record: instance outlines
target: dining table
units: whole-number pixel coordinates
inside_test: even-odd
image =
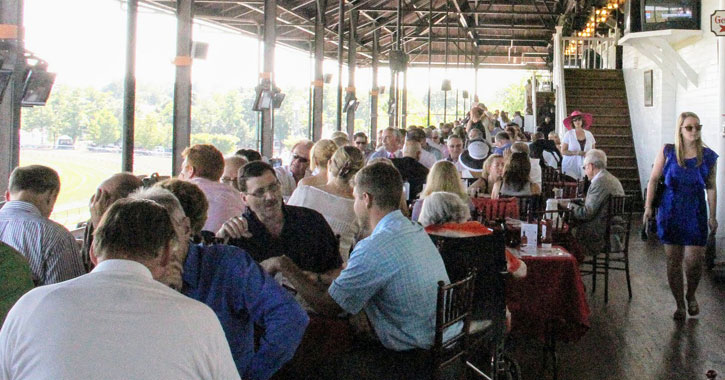
[[[527,266],[527,273],[525,277],[517,279],[510,279],[507,285],[506,303],[511,313],[511,334],[537,339],[544,342],[544,368],[548,367],[546,362],[551,359],[555,379],[557,374],[556,342],[575,342],[585,335],[590,326],[590,310],[581,276],[577,259],[562,246],[540,247],[533,245],[524,247],[511,247],[507,248],[512,254],[520,258]]]

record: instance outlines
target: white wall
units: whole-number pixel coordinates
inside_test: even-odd
[[[665,143],[673,143],[676,119],[680,112],[689,111],[698,114],[704,127],[702,133],[703,141],[720,155],[718,175],[722,176],[722,169],[725,165],[725,152],[719,152],[721,144],[719,105],[720,101],[719,85],[721,78],[718,67],[718,39],[725,44],[725,37],[716,37],[710,30],[710,16],[720,5],[718,0],[702,0],[701,19],[702,38],[696,41],[683,41],[673,46],[676,51],[698,74],[698,86],[691,83],[685,88],[678,84],[668,72],[664,72],[656,65],[633,47],[625,46],[623,50],[623,70],[626,86],[633,133],[642,187],[646,186],[654,159]],[[644,107],[644,73],[648,70],[653,70],[653,107]],[[718,189],[718,219],[721,225],[718,235],[723,236],[725,232],[725,189],[721,185]]]

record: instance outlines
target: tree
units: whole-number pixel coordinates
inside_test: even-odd
[[[236,148],[236,146],[239,140],[237,137],[233,136],[218,134],[199,133],[197,134],[191,134],[191,145],[200,144],[212,144],[220,151],[224,154],[232,153]]]
[[[151,150],[157,146],[162,146],[164,141],[165,135],[170,135],[170,131],[164,132],[158,118],[158,114],[154,113],[148,113],[136,123],[135,136],[135,145],[142,148]]]
[[[90,119],[87,132],[87,137],[95,144],[101,146],[115,143],[119,140],[121,131],[120,128],[120,124],[118,120],[109,109],[102,109],[94,112]]]

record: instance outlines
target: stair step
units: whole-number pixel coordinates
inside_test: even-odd
[[[566,90],[575,89],[579,90],[584,89],[615,89],[622,90],[626,89],[625,84],[618,80],[607,81],[597,80],[585,80],[575,80],[574,81],[566,80],[565,83]]]
[[[566,85],[566,94],[567,100],[586,96],[609,97],[619,97],[626,98],[626,91],[624,87],[620,88],[606,88],[584,87],[571,87],[568,85]]]
[[[564,69],[565,79],[574,78],[578,78],[582,77],[587,78],[594,78],[601,79],[599,78],[616,79],[623,79],[623,74],[621,70],[607,70],[585,69]]]
[[[608,156],[613,155],[629,155],[634,156],[635,152],[633,146],[603,146],[597,145],[596,147],[604,151]]]

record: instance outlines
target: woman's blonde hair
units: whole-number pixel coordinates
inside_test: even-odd
[[[678,164],[681,167],[685,167],[685,159],[684,144],[681,131],[683,124],[688,117],[692,117],[698,120],[698,124],[700,123],[700,119],[694,112],[683,112],[678,116],[675,134],[675,141],[674,145]],[[697,153],[697,166],[701,166],[703,159],[703,151],[704,149],[701,134],[695,142]]]
[[[361,168],[363,168],[365,164],[364,155],[358,148],[350,146],[339,147],[330,160],[329,167],[330,172],[335,178],[340,178],[346,182],[349,182]]]
[[[320,170],[327,170],[328,162],[331,158],[337,149],[337,146],[333,140],[327,139],[322,139],[315,143],[312,149],[310,167],[311,170],[315,170],[316,168],[320,168]]]
[[[435,192],[448,192],[456,194],[463,200],[467,200],[468,198],[465,188],[462,183],[460,174],[453,163],[449,161],[440,161],[435,163],[428,173],[424,190],[421,196],[423,198]]]
[[[492,167],[494,160],[499,159],[503,160],[504,158],[502,155],[498,154],[493,154],[487,158],[484,163],[482,169],[481,177],[487,180],[490,175],[491,165]]]

